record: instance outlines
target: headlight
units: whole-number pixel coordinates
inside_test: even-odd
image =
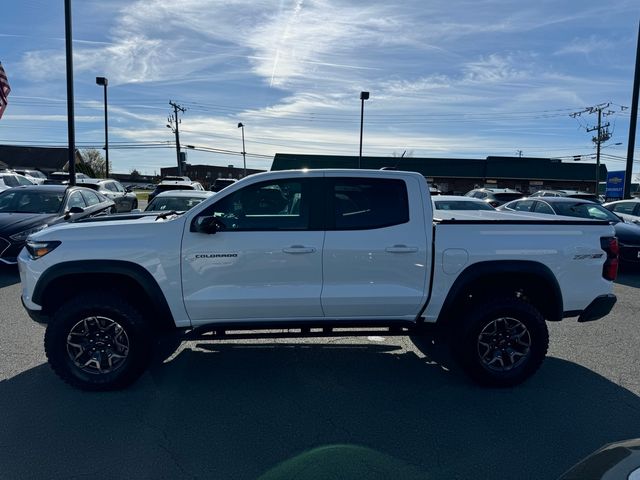
[[[31,258],[31,259],[35,260],[44,256],[52,251],[62,243],[59,241],[35,241],[29,240],[26,244],[26,248]]]
[[[30,235],[37,232],[42,230],[48,226],[47,224],[44,224],[18,233],[10,236],[10,239],[17,242],[25,241],[29,235]]]

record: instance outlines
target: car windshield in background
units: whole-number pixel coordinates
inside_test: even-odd
[[[569,197],[580,199],[587,200],[595,202],[598,202],[598,197],[592,194],[573,194]]]
[[[190,209],[203,201],[205,198],[200,197],[196,198],[186,197],[156,197],[147,207],[144,211],[186,211]]]
[[[0,180],[2,180],[6,186],[11,187],[15,187],[20,185],[20,184],[17,179],[17,178],[12,175],[0,175]]]
[[[553,208],[558,215],[568,216],[573,217],[586,218],[598,220],[604,220],[616,223],[622,221],[617,216],[598,204],[584,203],[559,202],[553,204]]]
[[[493,195],[498,201],[503,202],[508,202],[522,198],[524,196],[520,193],[494,193]]]
[[[62,192],[42,192],[17,190],[18,191],[7,191],[0,194],[0,213],[32,213],[53,214],[59,212],[64,195]]]
[[[156,188],[157,192],[169,191],[176,190],[193,190],[193,186],[186,184],[168,184],[166,185],[158,185]]]
[[[437,210],[494,210],[494,208],[484,202],[476,201],[459,200],[441,201],[435,200],[434,203]]]
[[[100,185],[96,183],[89,183],[82,181],[84,182],[79,183],[80,186],[88,188],[98,191],[100,189]]]

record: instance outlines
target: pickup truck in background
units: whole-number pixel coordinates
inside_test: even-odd
[[[273,171],[244,178],[183,214],[115,216],[46,229],[31,236],[19,257],[23,304],[33,319],[47,325],[44,342],[51,368],[67,383],[86,390],[120,389],[134,382],[147,366],[156,337],[166,331],[180,331],[186,338],[226,339],[234,332],[252,331],[251,336],[342,336],[363,334],[374,327],[387,329],[389,335],[418,335],[432,326],[447,340],[455,358],[470,377],[483,385],[514,386],[531,376],[542,363],[548,349],[547,323],[575,316],[582,322],[607,316],[617,299],[611,292],[617,271],[617,244],[612,226],[606,222],[560,217],[540,219],[499,212],[462,212],[434,219],[428,186],[423,176],[412,172],[353,170]]]

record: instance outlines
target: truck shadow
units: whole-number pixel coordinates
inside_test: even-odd
[[[0,383],[0,470],[3,478],[72,478],[90,475],[96,478],[213,478],[220,479],[335,478],[347,479],[418,478],[468,479],[521,478],[552,479],[604,443],[640,436],[640,398],[580,365],[549,357],[536,377],[518,388],[497,390],[480,388],[419,354],[384,344],[241,343],[231,344],[190,344],[164,363],[157,364],[127,391],[104,393],[85,393],[66,387],[44,364]]]

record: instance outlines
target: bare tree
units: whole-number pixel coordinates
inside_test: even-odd
[[[105,159],[100,151],[92,148],[93,149],[86,149],[82,151],[82,156],[84,161],[91,169],[93,171],[96,178],[104,178],[105,174]]]
[[[141,175],[139,171],[135,168],[130,171],[130,179],[133,181],[137,181],[141,179]]]

